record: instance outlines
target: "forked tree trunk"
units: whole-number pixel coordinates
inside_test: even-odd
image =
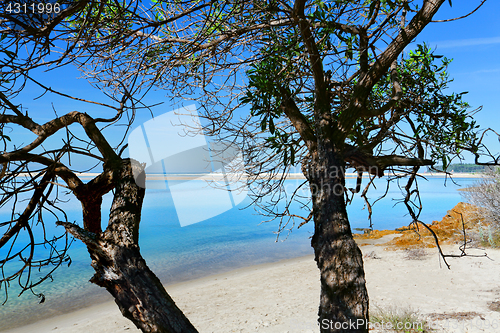
[[[179,333],[184,332],[188,333],[197,331],[170,297],[155,274],[149,269],[141,255],[137,246],[117,246],[113,244],[106,244],[102,243],[103,247],[92,252],[93,266],[97,272],[90,281],[105,288],[112,294],[123,315],[134,323],[140,329],[144,332],[172,332]]]
[[[321,290],[318,322],[321,332],[368,332],[368,296],[366,288],[362,256],[361,252],[354,240],[350,228],[343,191],[345,183],[344,162],[341,156],[330,150],[324,153],[321,159],[317,158],[313,159],[310,164],[308,174],[312,194],[315,229],[312,239],[312,244],[315,254],[315,259],[321,275]]]
[[[86,244],[92,260],[92,265],[96,272],[90,281],[106,289],[113,296],[123,315],[129,319],[140,329],[144,332],[173,333],[189,333],[197,331],[168,294],[157,277],[148,267],[141,255],[138,243],[140,217],[145,190],[136,185],[130,163],[125,160],[115,185],[115,192],[108,226],[104,232],[97,234],[84,230],[74,224],[62,223],[67,230]]]

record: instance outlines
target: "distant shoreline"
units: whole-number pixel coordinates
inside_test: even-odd
[[[449,178],[480,178],[484,175],[480,173],[455,173],[450,176],[447,176]],[[441,178],[445,178],[446,176],[444,173],[432,173],[425,172],[417,174],[424,177]],[[288,179],[305,179],[304,175],[301,173],[290,173]],[[350,179],[357,178],[357,173],[345,173],[345,178]],[[363,173],[363,178],[367,178],[367,173]],[[404,175],[401,173],[396,173],[396,175]],[[390,175],[384,175],[385,178]],[[394,176],[393,174],[389,176]]]
[[[211,180],[215,181],[224,180],[225,177],[233,180],[233,174],[229,173],[224,174],[220,173],[212,173],[208,174],[204,173],[196,174],[198,173],[179,173],[177,174],[169,174],[165,175],[161,174],[146,174],[146,180]],[[481,173],[455,173],[447,176],[443,173],[432,173],[424,172],[418,174],[421,176],[427,178],[427,177],[438,178],[481,178],[485,175]],[[306,179],[302,173],[289,173],[286,179],[296,180],[297,179]],[[99,175],[101,173],[75,173],[76,176],[83,178],[93,178]],[[345,179],[353,179],[357,178],[357,173],[345,173]],[[24,177],[35,176],[28,173],[21,173],[16,177]],[[257,177],[262,179],[268,177],[269,173],[264,173]],[[271,177],[274,179],[280,179],[282,175],[278,174]],[[252,177],[244,176],[237,176],[238,180]],[[369,174],[364,173],[362,178],[367,178]],[[401,173],[397,173],[394,175],[404,175]],[[386,177],[390,175],[383,175]]]

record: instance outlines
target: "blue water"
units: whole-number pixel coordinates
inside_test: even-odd
[[[145,198],[140,231],[140,245],[142,253],[151,269],[159,276],[163,283],[172,283],[252,265],[311,254],[310,239],[313,229],[312,222],[290,233],[284,232],[277,242],[278,221],[262,223],[264,218],[257,214],[249,198],[227,212],[202,222],[182,227],[179,223],[171,195],[166,190],[147,190]],[[60,267],[53,275],[54,281],[42,284],[35,290],[46,295],[46,302],[38,305],[38,298],[28,292],[18,298],[15,283],[10,287],[8,303],[0,308],[0,330],[26,323],[26,315],[32,321],[73,310],[110,299],[106,292],[88,282],[93,273],[87,251],[80,241],[75,240],[70,249],[72,265]],[[431,178],[419,181],[423,209],[419,219],[430,224],[434,220],[439,220],[462,199],[456,185],[448,180],[444,187],[444,178]],[[406,225],[411,221],[403,204],[396,204],[402,197],[401,191],[394,183],[388,190],[386,197],[373,206],[372,222],[375,229],[393,229]],[[347,207],[352,228],[367,228],[369,224],[363,200],[359,196]],[[81,210],[78,202],[71,201],[63,205],[69,221],[81,221]],[[369,192],[369,198],[373,201],[386,191],[386,179],[380,179],[376,181],[377,189]],[[202,199],[193,197],[193,210],[203,210]],[[47,222],[47,233],[61,233],[62,229]],[[289,193],[302,181],[291,180],[286,183]],[[463,187],[471,185],[474,179],[455,179]],[[10,211],[4,207],[0,212],[1,221],[7,220]],[[110,207],[111,198],[109,194],[104,201],[103,207]],[[292,206],[293,213],[300,213],[300,205]],[[103,221],[107,221],[109,211],[103,210]],[[348,186],[354,187],[355,179],[347,179]],[[2,259],[5,254],[3,248],[0,252]]]

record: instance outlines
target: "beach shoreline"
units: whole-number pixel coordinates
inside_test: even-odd
[[[246,267],[189,281],[168,285],[166,289],[186,315],[201,332],[317,332],[316,319],[319,296],[319,275],[312,255],[300,257]],[[419,260],[408,260],[404,250],[388,250],[381,245],[397,235],[389,235],[373,240],[363,240],[362,250],[364,257],[367,286],[372,308],[396,306],[403,308],[410,307],[438,325],[444,326],[459,313],[467,313],[469,319],[456,321],[461,325],[466,325],[470,332],[490,332],[477,327],[475,320],[500,323],[500,313],[489,308],[499,297],[500,289],[494,278],[500,274],[500,250],[488,249],[489,258],[494,259],[468,257],[456,259],[450,258],[451,270],[445,269],[436,249],[426,249],[426,255]],[[8,330],[2,333],[52,332],[56,331],[69,333],[139,331],[131,322],[123,317],[114,302],[110,301],[66,314],[45,319],[32,324]],[[445,245],[443,249],[447,253],[458,253],[458,246]],[[456,332],[442,327],[435,332]]]
[[[71,318],[81,313],[83,314],[92,313],[92,308],[96,309],[95,313],[99,313],[98,309],[106,308],[110,310],[115,308],[118,309],[114,302],[112,297],[103,289],[89,284],[91,288],[97,290],[97,294],[90,298],[90,302],[84,302],[77,307],[73,306],[68,306],[71,310],[66,313],[66,309],[58,307],[53,309],[47,318],[37,320],[33,322],[32,316],[28,322],[14,325],[10,325],[6,328],[1,328],[0,332],[32,332],[31,329],[38,328],[43,322],[49,325],[53,320],[66,322],[66,318]],[[194,278],[181,278],[171,283],[163,284],[169,293],[171,288],[175,289],[183,289],[183,286],[188,286],[193,283],[200,283],[206,280],[221,278],[222,279],[228,276],[239,275],[252,271],[269,268],[275,265],[281,265],[297,261],[301,261],[304,257],[313,260],[312,255],[301,256],[284,259],[276,259],[263,263],[255,264],[250,261],[248,265],[232,269],[228,267],[224,267],[218,271],[209,273],[205,276],[194,275]],[[365,239],[356,241],[362,241],[363,245],[370,243],[381,243],[380,239],[374,239],[368,240]],[[97,305],[89,305],[96,301]],[[120,316],[122,315],[119,312],[115,313]],[[108,306],[103,305],[108,304]]]
[[[233,269],[236,266],[228,265],[222,271],[213,270],[216,274],[205,277],[197,278],[179,283],[167,284],[167,291],[171,294],[175,301],[183,304],[185,303],[188,309],[193,306],[197,308],[205,306],[210,300],[205,299],[203,302],[192,298],[186,297],[187,294],[193,294],[193,292],[197,288],[192,286],[200,285],[205,278],[209,280],[213,277],[220,276],[219,281],[230,278],[234,281],[236,281],[233,273],[241,271],[246,273],[242,275],[239,275],[239,279],[245,280],[244,275],[256,271],[263,271],[256,275],[261,277],[267,274],[261,273],[271,266],[276,268],[278,271],[281,270],[282,274],[286,274],[286,270],[284,267],[302,267],[299,271],[304,270],[307,265],[308,269],[313,272],[307,278],[317,282],[318,278],[318,271],[311,256],[304,257],[300,257],[275,261],[268,263],[254,265],[254,263],[243,261],[242,265],[249,265],[248,267]],[[72,313],[62,314],[60,312],[52,311],[51,317],[34,323],[20,323],[21,326],[16,328],[10,327],[6,330],[4,325],[1,332],[23,333],[32,332],[35,327],[37,332],[40,331],[40,327],[46,327],[46,332],[52,332],[55,327],[65,327],[64,331],[67,331],[71,333],[81,332],[79,330],[73,331],[77,327],[86,327],[90,330],[94,330],[91,328],[96,325],[101,326],[95,320],[88,321],[88,318],[98,317],[101,318],[101,313],[109,313],[109,317],[106,317],[108,321],[115,321],[124,327],[127,327],[127,330],[134,329],[133,324],[126,319],[122,318],[122,316],[119,312],[117,307],[113,302],[110,296],[106,294],[108,301],[99,304],[94,307],[96,311],[92,310],[94,306],[88,307],[80,307],[74,304],[75,312],[71,308]],[[380,239],[357,239],[358,245],[360,245],[365,256],[372,252],[377,252],[381,250],[381,247],[373,248],[387,241],[385,236]],[[303,309],[309,314],[307,318],[302,319],[310,322],[317,312],[317,303],[319,299],[319,294],[317,294],[309,305],[314,307],[313,316],[307,311],[311,310]],[[249,307],[257,310],[263,306],[264,308],[268,305],[264,301],[264,304],[253,305]],[[191,319],[191,313],[193,313],[195,320],[197,315],[195,310],[187,310],[186,315]],[[288,321],[293,320],[285,316],[282,312],[281,314],[275,314],[274,317],[287,318]],[[305,278],[299,274],[296,274],[295,279],[303,280]],[[299,259],[302,258],[307,258],[308,264],[302,263]],[[245,311],[240,311],[237,316],[245,317]],[[277,279],[278,286],[283,283],[288,283],[288,281],[284,281]],[[276,289],[276,286],[272,287],[267,286],[263,289],[272,290]],[[113,332],[117,329],[116,325],[109,329],[109,332]],[[205,322],[201,322],[200,327],[206,327],[207,323]],[[228,292],[223,294],[228,298],[232,294]],[[304,288],[304,285],[297,285],[298,290]],[[311,290],[311,285],[306,285],[306,290]],[[225,289],[220,286],[216,287],[212,286],[210,290],[214,288]],[[238,282],[240,283],[234,282],[235,285],[244,285],[244,283]],[[297,318],[301,318],[301,313],[296,313]],[[244,290],[236,292],[237,295],[240,292],[246,295]],[[271,314],[262,312],[261,315],[266,316]],[[207,272],[205,267],[203,274],[211,274]],[[371,258],[365,257],[365,261],[370,261]],[[254,288],[254,292],[258,293],[258,288]],[[77,323],[70,327],[68,323]],[[389,235],[386,237],[394,237],[398,235]],[[200,332],[208,331],[205,329],[200,329]],[[223,329],[222,331],[212,330],[215,332],[225,332]],[[12,322],[18,319],[11,317]],[[38,316],[44,316],[41,311]],[[269,327],[274,327],[275,325],[268,324]],[[226,309],[227,313],[230,313],[230,309]],[[302,295],[305,297],[310,297],[310,295]],[[160,267],[172,267],[170,266],[157,266]],[[220,304],[227,302],[222,300]],[[104,304],[108,304],[108,306],[104,308]],[[281,321],[275,318],[277,323]],[[246,298],[253,296],[251,295],[247,295]],[[287,300],[285,301],[289,301],[293,303],[293,300]],[[253,318],[258,318],[256,314]],[[270,302],[274,302],[274,300],[269,300]],[[235,256],[233,252],[231,256]],[[34,320],[33,316],[30,320]],[[209,324],[214,326],[214,323]],[[286,330],[290,331],[290,329],[284,329]],[[262,326],[260,329],[264,329]],[[100,332],[98,329],[96,332]],[[365,229],[360,229],[361,231]],[[289,256],[284,256],[285,258]],[[46,306],[47,304],[42,305]]]

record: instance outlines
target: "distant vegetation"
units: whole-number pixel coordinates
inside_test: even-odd
[[[461,193],[470,203],[478,207],[476,213],[476,214],[483,222],[478,231],[479,240],[482,246],[500,247],[500,170],[498,169],[495,171],[489,171],[485,173],[490,177],[479,180],[471,187],[468,190]]]
[[[460,173],[479,173],[486,172],[490,170],[489,166],[478,165],[474,164],[450,164],[447,169],[449,172]],[[433,167],[438,170],[442,170],[442,165],[438,165],[438,166]],[[431,171],[430,169],[427,170]]]

